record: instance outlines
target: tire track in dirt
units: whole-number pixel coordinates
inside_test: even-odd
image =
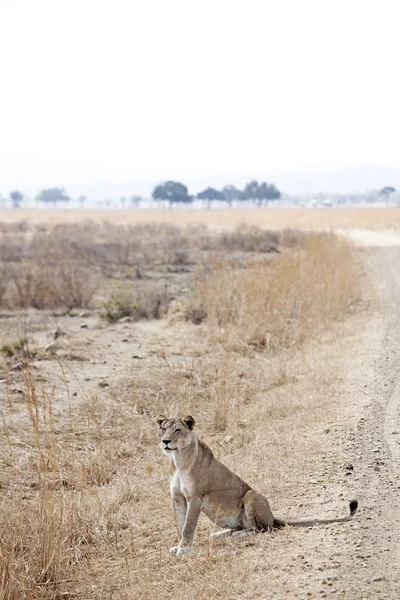
[[[357,244],[371,247],[371,262],[381,297],[381,307],[383,312],[386,330],[382,346],[387,356],[397,355],[396,349],[400,347],[400,236],[391,232],[377,232],[357,230],[350,230],[347,235]],[[390,380],[390,392],[385,409],[384,426],[384,436],[391,455],[391,469],[394,475],[400,475],[400,366],[398,358],[397,364],[389,364]]]
[[[392,247],[372,248],[370,262],[374,271],[380,295],[383,324],[383,333],[380,360],[376,367],[376,372],[380,381],[375,391],[376,401],[381,404],[382,408],[384,442],[386,443],[388,460],[388,471],[386,481],[383,477],[380,482],[380,490],[382,502],[382,519],[377,524],[380,529],[380,536],[376,540],[375,550],[379,552],[384,544],[390,548],[390,555],[386,559],[386,584],[381,598],[400,598],[400,538],[399,534],[400,516],[400,485],[399,481],[400,467],[400,283],[400,246]]]
[[[399,376],[400,372],[397,364],[397,368],[391,368],[393,379],[395,385],[391,392],[387,403],[384,428],[386,441],[391,455],[391,468],[395,476],[399,475],[400,471],[400,415],[399,411],[400,403],[400,380]],[[400,323],[400,248],[393,248],[381,253],[377,260],[378,266],[384,268],[383,261],[386,267],[385,272],[379,269],[380,277],[385,273],[386,281],[386,287],[389,286],[389,290],[390,304],[388,308],[392,316],[396,318],[397,323]],[[391,330],[391,338],[397,329],[396,327]],[[397,346],[400,347],[400,335],[397,339]]]

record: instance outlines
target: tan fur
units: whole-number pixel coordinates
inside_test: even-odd
[[[193,430],[195,420],[191,416],[167,419],[164,415],[158,415],[157,421],[162,433],[161,442],[163,453],[170,456],[172,470],[170,484],[170,488],[174,509],[179,541],[178,546],[171,548],[170,552],[178,555],[191,551],[193,544],[193,539],[199,516],[202,510],[214,524],[226,529],[213,535],[246,534],[265,531],[289,525],[305,526],[346,521],[350,519],[357,509],[357,501],[350,502],[350,516],[335,519],[289,522],[274,518],[266,498],[251,487],[214,457],[210,448],[196,436]]]

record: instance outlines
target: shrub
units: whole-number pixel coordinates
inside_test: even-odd
[[[70,309],[76,307],[87,307],[90,303],[96,288],[96,282],[87,269],[80,268],[73,265],[63,264],[57,267],[49,264],[38,264],[32,265],[25,264],[21,265],[13,265],[10,269],[10,284],[8,292],[8,306],[26,309],[30,307],[41,309],[48,309],[63,308]]]
[[[138,291],[121,291],[112,295],[110,299],[104,304],[105,312],[105,318],[110,322],[117,321],[125,317],[129,317],[134,321],[145,319],[156,319],[160,318],[167,313],[170,302],[170,297],[166,287],[161,288],[156,288]]]
[[[215,243],[221,248],[229,251],[258,252],[263,253],[274,252],[278,252],[279,236],[276,232],[272,232],[268,230],[264,230],[254,226],[241,225],[233,232],[224,232],[218,235]]]

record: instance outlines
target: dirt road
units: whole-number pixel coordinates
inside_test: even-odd
[[[359,489],[360,513],[357,519],[357,527],[347,530],[348,543],[352,551],[346,558],[348,562],[341,565],[338,574],[338,583],[345,598],[359,598],[400,599],[400,334],[400,239],[393,237],[383,239],[381,234],[379,240],[373,235],[371,239],[366,236],[358,237],[359,241],[370,245],[368,262],[375,279],[380,300],[380,314],[371,321],[371,331],[353,345],[352,359],[344,372],[342,412],[344,419],[349,419],[352,425],[345,443],[347,456],[354,456],[353,464],[349,465],[349,478],[356,478]],[[326,597],[336,597],[327,587]]]

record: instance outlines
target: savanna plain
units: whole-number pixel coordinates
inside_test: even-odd
[[[288,599],[315,598],[398,598],[400,593],[399,494],[399,398],[400,246],[395,245],[400,222],[397,209],[321,210],[260,210],[248,211],[77,211],[45,210],[3,212],[0,217],[0,600],[204,598]],[[169,492],[169,463],[160,451],[156,415],[194,415],[198,433],[211,447],[217,457],[268,498],[275,516],[288,519],[347,516],[349,501],[357,497],[361,509],[350,522],[303,528],[290,527],[242,540],[209,538],[217,528],[201,515],[192,554],[176,557],[167,552],[177,539]],[[345,229],[369,231],[389,240],[385,247],[355,245]]]

